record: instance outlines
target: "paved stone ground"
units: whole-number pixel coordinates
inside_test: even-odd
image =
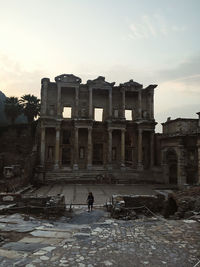
[[[106,266],[169,266],[192,267],[200,260],[200,224],[194,221],[182,220],[178,221],[153,218],[142,218],[132,221],[122,221],[111,219],[109,213],[102,209],[96,209],[89,214],[86,207],[77,207],[72,218],[68,221],[64,216],[57,221],[53,220],[39,220],[31,218],[26,222],[20,214],[0,216],[0,234],[6,232],[11,235],[14,231],[19,234],[19,238],[2,243],[0,249],[0,266],[24,266],[28,267],[41,266],[77,266],[81,267]]]
[[[113,194],[155,194],[154,188],[162,188],[162,185],[139,185],[141,184],[133,185],[104,185],[100,184],[96,185],[92,185],[62,184],[54,184],[50,185],[43,186],[37,190],[32,193],[40,196],[61,194],[65,195],[66,204],[85,204],[87,198],[88,192],[93,192],[95,199],[95,205],[102,205],[111,198]]]

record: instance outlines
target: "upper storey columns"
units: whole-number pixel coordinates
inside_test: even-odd
[[[57,115],[60,119],[62,116],[62,108],[63,110],[61,99],[62,99],[61,90],[62,87],[66,87],[75,88],[75,109],[74,113],[73,113],[75,117],[78,117],[78,113],[79,97],[79,88],[81,81],[81,79],[71,74],[63,74],[54,78],[57,84]]]
[[[87,83],[89,90],[89,118],[92,119],[93,119],[93,90],[96,89],[101,91],[102,90],[107,90],[108,92],[109,104],[108,113],[108,117],[111,118],[112,116],[112,87],[113,87],[115,83],[110,83],[105,81],[105,77],[99,76],[99,77],[93,80],[88,80]]]
[[[50,80],[49,78],[43,78],[41,82],[42,83],[41,96],[41,116],[45,115],[47,111],[47,93],[48,87]]]

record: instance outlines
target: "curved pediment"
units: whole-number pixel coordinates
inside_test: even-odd
[[[116,82],[110,83],[106,81],[105,82],[105,77],[101,76],[97,77],[96,79],[92,80],[88,80],[87,83],[88,85],[96,88],[100,88],[99,89],[107,87],[107,88],[109,87],[113,87],[115,83]]]
[[[80,80],[82,79],[72,74],[63,74],[61,75],[60,75],[56,77],[55,76],[55,80],[56,82],[71,83],[81,83],[82,80]]]

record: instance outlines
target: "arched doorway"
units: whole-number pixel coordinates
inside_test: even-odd
[[[169,149],[166,153],[166,162],[168,166],[169,183],[172,184],[177,184],[178,179],[177,178],[177,155],[175,151],[173,150],[175,149]]]

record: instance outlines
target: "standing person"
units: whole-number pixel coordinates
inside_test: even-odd
[[[88,212],[92,211],[94,201],[94,197],[92,193],[93,192],[89,192],[87,200],[88,206]]]

